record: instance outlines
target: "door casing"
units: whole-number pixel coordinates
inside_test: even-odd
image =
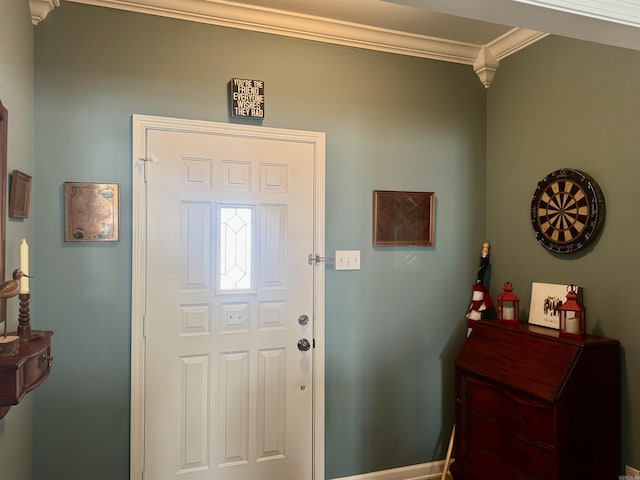
[[[147,132],[151,130],[169,130],[259,138],[266,137],[314,144],[314,251],[308,254],[324,256],[325,200],[325,133],[252,126],[144,115],[133,115],[132,174],[132,301],[131,324],[131,399],[130,440],[130,480],[142,479],[144,464],[145,351],[146,257],[146,191],[145,178],[146,164],[155,160],[147,157],[146,146]],[[313,475],[314,480],[324,480],[324,291],[324,265],[320,263],[314,266],[314,335],[315,345],[313,351]]]

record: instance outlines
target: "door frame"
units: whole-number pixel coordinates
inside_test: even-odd
[[[144,439],[145,411],[145,339],[144,335],[146,295],[146,188],[145,175],[146,165],[155,160],[147,157],[146,146],[147,132],[154,130],[202,133],[217,135],[291,141],[312,144],[314,148],[314,219],[314,251],[308,254],[324,256],[325,202],[325,133],[223,123],[133,114],[132,119],[132,299],[131,326],[131,407],[130,430],[130,480],[139,480],[143,478],[145,447]],[[312,425],[313,437],[312,460],[314,480],[324,480],[324,336],[325,329],[324,314],[324,265],[316,262],[313,267],[313,285],[314,335],[315,345],[313,349],[313,414]]]

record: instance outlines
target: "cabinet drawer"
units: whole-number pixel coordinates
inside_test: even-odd
[[[504,428],[498,423],[485,417],[470,414],[466,418],[463,426],[465,431],[463,433],[471,444],[492,452],[498,454],[504,450],[505,439],[511,439],[512,435],[504,431]]]
[[[505,451],[509,463],[520,472],[524,474],[529,478],[540,480],[551,480],[556,478],[554,455],[554,450],[520,439],[515,439]]]
[[[557,480],[557,474],[555,467],[553,451],[544,448],[530,443],[513,439],[505,442],[502,453],[491,448],[486,448],[478,443],[467,446],[465,458],[456,458],[456,462],[461,462],[461,467],[475,480],[514,480],[518,479],[537,480]],[[509,440],[504,436],[503,440]]]
[[[29,390],[41,382],[48,374],[50,366],[50,347],[30,357],[26,361],[23,368],[23,384],[25,390]]]
[[[527,395],[519,394],[503,387],[486,383],[481,380],[465,375],[458,398],[459,407],[463,409],[466,414],[475,414],[492,419],[501,424],[516,435],[548,445],[554,445],[554,413],[551,405]]]
[[[535,441],[543,443],[550,446],[554,444],[554,417],[553,410],[549,407],[532,404],[524,399],[512,398],[509,407],[509,411],[508,416],[504,418],[509,422],[509,428],[513,430],[517,435]]]
[[[464,376],[459,394],[457,400],[465,410],[472,411],[490,418],[501,418],[504,414],[504,407],[503,403],[505,398],[500,389],[493,385],[485,383],[480,380],[470,377]]]
[[[461,467],[468,476],[474,480],[524,480],[527,478],[519,472],[501,456],[495,453],[473,445],[469,450],[468,456],[464,461]],[[550,477],[543,480],[553,480]]]

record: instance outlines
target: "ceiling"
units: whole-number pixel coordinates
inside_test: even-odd
[[[551,34],[559,35],[640,50],[640,0],[234,0],[63,0],[69,2],[100,6],[293,37],[471,65],[482,83],[488,88],[502,59]],[[40,23],[54,8],[60,6],[61,0],[29,0],[34,24]]]

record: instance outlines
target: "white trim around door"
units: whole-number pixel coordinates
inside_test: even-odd
[[[132,295],[131,352],[131,387],[130,480],[139,480],[143,479],[145,447],[144,441],[145,369],[145,337],[146,275],[146,200],[145,165],[154,160],[146,155],[147,132],[154,130],[167,130],[243,136],[255,138],[275,138],[312,144],[315,152],[314,171],[314,251],[308,254],[324,256],[325,200],[325,133],[250,126],[142,115],[133,115],[132,167],[133,171],[132,194],[133,202],[132,219]],[[313,366],[313,476],[314,480],[324,480],[324,292],[324,265],[318,262],[314,267],[314,336],[315,344]]]

